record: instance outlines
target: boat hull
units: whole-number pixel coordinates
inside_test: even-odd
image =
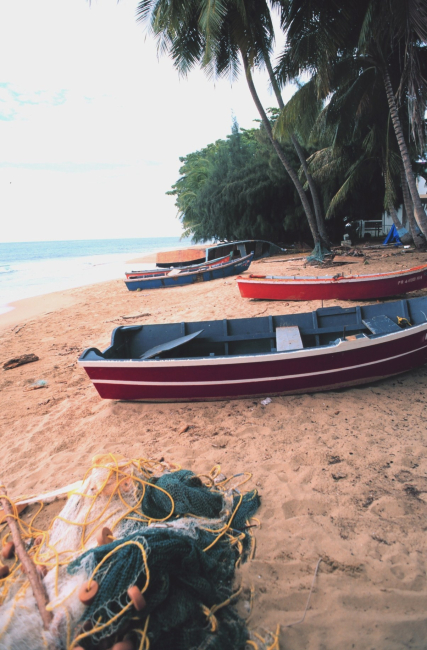
[[[200,401],[243,398],[267,395],[281,395],[323,391],[368,383],[412,370],[427,362],[427,323],[379,337],[352,340],[340,340],[335,345],[270,354],[245,355],[240,357],[209,357],[201,359],[180,359],[144,361],[134,360],[79,361],[93,382],[100,396],[107,399],[149,401]]]
[[[127,279],[158,278],[168,275],[173,268],[164,269],[160,268],[150,269],[151,270],[126,272],[125,274]],[[184,267],[180,267],[179,272],[194,271],[203,267],[211,267],[220,264],[224,264],[231,261],[230,255],[229,255],[213,260],[210,262],[205,262],[198,264],[194,264]]]
[[[253,253],[243,258],[230,261],[226,263],[200,268],[194,271],[188,271],[179,273],[175,275],[165,275],[158,277],[139,278],[130,280],[125,280],[125,284],[130,291],[165,288],[189,285],[200,282],[204,282],[208,281],[232,276],[243,272],[248,269],[253,258]]]
[[[301,301],[338,299],[336,300],[369,300],[394,296],[426,288],[427,284],[427,265],[399,273],[388,273],[375,275],[326,278],[269,278],[265,276],[237,278],[237,282],[242,297],[251,299]]]

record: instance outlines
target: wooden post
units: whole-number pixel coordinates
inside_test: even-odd
[[[0,485],[0,490],[2,493],[0,500],[5,515],[5,519],[10,529],[15,548],[16,554],[21,563],[22,568],[29,580],[43,623],[44,629],[48,629],[52,620],[52,613],[47,610],[46,607],[49,601],[45,588],[33,562],[25,548],[20,535],[18,525],[13,515],[13,510],[7,497],[7,493],[4,485]]]

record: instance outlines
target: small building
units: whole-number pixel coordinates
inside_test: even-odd
[[[382,213],[382,219],[374,220],[359,220],[358,236],[363,239],[367,234],[373,237],[381,237],[387,235],[393,223],[392,216],[387,212]],[[420,196],[425,209],[427,205],[427,183],[425,179],[420,176],[417,180],[417,185]],[[406,214],[403,206],[401,205],[396,211],[398,217],[403,226],[409,230],[407,223]]]

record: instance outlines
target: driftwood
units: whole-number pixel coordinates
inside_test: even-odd
[[[47,610],[46,607],[49,601],[44,586],[33,562],[25,548],[20,535],[18,525],[13,515],[13,511],[7,496],[5,487],[1,484],[0,489],[4,495],[0,497],[0,501],[5,515],[5,519],[10,529],[13,542],[15,546],[15,552],[21,563],[22,568],[29,580],[43,623],[44,629],[48,629],[52,621],[52,613]]]
[[[130,316],[123,315],[118,318],[125,319],[134,319],[138,318],[147,317],[151,315],[150,313],[140,313],[142,314],[132,315],[128,315]],[[116,318],[115,320],[117,320]]]
[[[12,369],[19,366],[29,363],[34,362],[39,360],[39,357],[32,353],[28,354],[25,354],[15,358],[11,359],[2,365],[4,370]]]

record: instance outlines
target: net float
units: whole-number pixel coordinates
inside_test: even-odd
[[[6,565],[4,565],[0,567],[0,579],[2,579],[8,576],[10,572],[9,567]]]
[[[97,594],[99,587],[98,583],[94,580],[90,580],[82,584],[79,590],[78,595],[79,599],[83,604],[87,606],[91,604],[95,598]]]
[[[3,546],[2,550],[2,554],[3,558],[8,559],[12,558],[15,553],[15,544],[12,542],[8,542]]]
[[[102,546],[108,544],[112,542],[114,538],[113,537],[112,531],[107,527],[103,527],[102,529],[98,531],[96,539],[97,539],[98,546]]]
[[[135,650],[135,646],[134,645],[130,640],[126,639],[114,644],[111,650]]]
[[[146,605],[146,601],[143,595],[138,587],[136,585],[129,587],[127,593],[134,606],[137,611],[142,611]]]

